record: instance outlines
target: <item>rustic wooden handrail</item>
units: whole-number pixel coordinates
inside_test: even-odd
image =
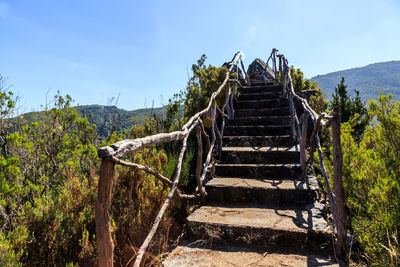
[[[277,49],[271,53],[270,59],[276,57],[271,55],[274,53],[279,59],[280,82],[283,87],[284,97],[288,98],[290,107],[291,114],[293,138],[297,137],[300,148],[300,161],[304,174],[307,167],[312,161],[315,143],[316,144],[322,173],[327,191],[331,209],[337,233],[336,252],[339,264],[346,267],[347,249],[346,238],[347,234],[346,221],[346,214],[344,204],[344,197],[342,181],[342,152],[340,142],[340,114],[339,110],[336,106],[328,116],[325,112],[319,115],[312,109],[306,100],[295,93],[289,67],[288,62],[284,55],[278,53]],[[333,154],[333,182],[334,194],[333,192],[325,166],[319,138],[318,131],[321,125],[324,127],[332,126]],[[313,130],[310,139],[310,149],[309,157],[307,160],[306,150],[308,123],[309,117],[313,123]],[[294,103],[295,101],[300,104],[303,110],[303,114],[301,120],[301,128]]]
[[[271,59],[272,64],[272,68],[271,68],[274,73],[275,77],[274,78],[276,82],[279,82],[278,77],[278,71],[277,66],[276,59],[278,55],[278,49],[274,48],[273,48],[270,55],[268,59],[267,58],[266,67]]]
[[[139,266],[145,252],[158,227],[159,224],[175,192],[177,193],[178,197],[185,199],[205,199],[206,195],[204,186],[207,174],[212,164],[212,160],[214,147],[217,147],[220,155],[222,147],[222,138],[225,125],[225,117],[234,118],[233,98],[238,85],[242,86],[239,80],[239,71],[244,72],[245,83],[248,87],[250,80],[244,68],[242,57],[242,53],[238,52],[234,56],[226,73],[224,81],[211,96],[207,107],[191,117],[181,130],[168,133],[162,133],[141,138],[123,140],[109,146],[103,147],[98,150],[98,154],[102,161],[98,186],[98,192],[95,211],[96,231],[96,235],[99,266],[113,266],[113,253],[114,245],[111,234],[110,225],[110,211],[112,199],[112,189],[114,178],[115,163],[116,164],[147,172],[155,177],[165,184],[171,187],[169,192],[158,214],[148,235],[137,253],[134,266]],[[168,142],[180,141],[182,140],[182,147],[179,154],[175,175],[172,181],[155,170],[147,166],[125,161],[122,158],[127,155],[144,148]],[[195,194],[185,194],[180,191],[178,187],[183,158],[186,150],[188,137],[196,127],[196,138],[198,145],[196,168],[196,175],[197,187]],[[211,140],[204,128],[201,117],[207,114],[211,114]],[[216,98],[228,84],[222,109],[217,106]],[[222,116],[221,128],[219,130],[216,119],[216,114],[217,110]],[[206,140],[206,160],[203,163],[203,147],[202,136]],[[236,72],[236,79],[230,79],[230,73],[235,70]],[[231,91],[231,83],[234,83],[233,88]],[[239,70],[241,66],[243,70]]]

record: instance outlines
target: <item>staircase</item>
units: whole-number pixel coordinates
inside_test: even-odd
[[[166,266],[329,266],[336,265],[332,258],[330,229],[322,216],[323,205],[317,201],[318,184],[314,177],[303,177],[299,163],[299,153],[291,133],[289,101],[281,97],[283,87],[259,81],[252,81],[252,86],[242,88],[235,104],[235,118],[228,121],[224,132],[222,153],[220,162],[215,165],[215,175],[206,185],[207,203],[196,208],[187,219],[190,241],[182,242],[163,263]]]

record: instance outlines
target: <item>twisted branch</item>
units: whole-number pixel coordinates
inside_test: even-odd
[[[179,155],[178,162],[176,169],[176,172],[173,184],[171,189],[159,212],[149,233],[139,250],[134,264],[134,267],[140,267],[140,263],[143,257],[144,253],[148,246],[156,231],[164,213],[170,202],[178,186],[181,170],[183,158],[187,147],[187,142],[188,136],[186,136],[183,141],[182,148]]]

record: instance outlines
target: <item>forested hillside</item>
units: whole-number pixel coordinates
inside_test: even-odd
[[[113,106],[91,105],[80,105],[74,107],[81,117],[86,117],[91,125],[96,125],[100,138],[104,138],[114,131],[120,133],[136,124],[141,124],[146,117],[156,116],[162,119],[165,115],[165,108],[148,108],[129,111]],[[18,123],[22,126],[43,120],[46,112],[31,112],[23,114],[18,118]]]
[[[375,63],[362,67],[354,68],[330,73],[322,75],[318,75],[309,79],[312,81],[316,81],[323,91],[327,93],[327,98],[331,99],[335,87],[340,81],[342,77],[344,77],[350,94],[354,96],[354,89],[360,91],[360,95],[363,101],[368,100],[372,98],[376,99],[380,91],[381,91],[385,94],[391,93],[397,101],[400,99],[400,61],[391,61],[387,62]]]
[[[190,117],[208,104],[211,95],[224,79],[227,68],[205,65],[206,56],[202,56],[192,67],[192,73],[185,88],[171,99],[165,109],[165,116],[161,109],[126,112],[113,107],[93,106],[73,107],[73,101],[70,97],[57,94],[48,109],[40,113],[30,113],[15,117],[16,98],[6,85],[0,82],[0,266],[94,266],[97,262],[94,212],[100,164],[97,148],[128,138],[139,138],[158,133],[180,130]],[[338,106],[342,116],[343,182],[346,208],[348,212],[348,228],[353,238],[352,259],[355,263],[376,266],[398,266],[400,261],[399,231],[400,227],[400,132],[400,102],[396,102],[391,95],[377,94],[365,105],[359,96],[351,96],[346,79],[341,79],[335,84],[334,96],[330,101],[326,100],[318,83],[305,79],[301,70],[292,68],[291,73],[295,92],[310,91],[309,103],[316,112],[328,112]],[[115,171],[112,205],[110,211],[111,225],[115,247],[115,266],[126,266],[131,264],[170,188],[151,175],[137,170],[117,167]],[[181,234],[184,221],[194,202],[174,198],[145,256],[145,263],[150,266],[157,266]],[[173,177],[177,163],[180,146],[172,143],[143,149],[127,156],[126,160],[152,168],[166,177]],[[197,148],[194,141],[189,139],[180,182],[180,189],[193,192],[196,187],[195,171]],[[319,134],[326,159],[332,159],[332,142],[324,128]],[[125,122],[128,128],[120,133],[114,123],[117,116],[126,118]],[[317,155],[314,153],[314,163],[310,170],[311,174],[322,177]],[[111,130],[100,132],[105,138],[99,138],[99,127],[107,124]],[[328,174],[332,174],[331,160],[326,160]],[[210,134],[211,126],[204,119],[205,131]],[[131,119],[136,113],[138,117],[136,124],[131,124]],[[320,178],[320,186],[324,189],[324,181]],[[328,207],[326,217],[331,217]]]

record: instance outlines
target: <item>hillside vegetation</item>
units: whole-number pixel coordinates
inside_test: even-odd
[[[16,103],[16,99],[11,91],[7,90],[0,78],[0,266],[97,266],[97,261],[94,211],[100,163],[97,153],[98,148],[128,138],[138,138],[162,132],[177,130],[196,111],[204,108],[212,93],[225,77],[226,67],[219,68],[205,65],[206,56],[202,57],[192,68],[193,74],[186,87],[171,100],[166,108],[166,117],[158,117],[155,112],[149,117],[143,117],[142,122],[129,125],[122,133],[112,132],[105,139],[98,139],[96,120],[91,124],[88,119],[100,117],[99,122],[103,124],[105,112],[116,111],[114,107],[72,107],[73,100],[68,96],[56,95],[45,112],[25,114],[12,119]],[[113,201],[110,212],[115,249],[115,266],[127,266],[131,263],[150,228],[161,204],[170,188],[151,175],[139,170],[116,167],[113,191]],[[181,233],[181,227],[189,209],[189,202],[174,198],[160,224],[158,231],[145,256],[145,266],[159,266],[161,258]],[[125,159],[149,167],[168,177],[173,177],[177,165],[180,143],[173,143],[142,149]],[[189,139],[187,151],[184,158],[180,182],[180,190],[194,192],[195,182],[192,166],[196,163],[194,141]],[[112,125],[113,116],[105,122]],[[142,110],[135,114],[144,114],[149,111]],[[123,110],[118,113],[109,113],[123,116]]]
[[[344,77],[350,94],[354,96],[354,89],[360,91],[360,95],[363,101],[368,100],[372,98],[377,99],[377,97],[381,91],[385,94],[391,93],[394,97],[395,100],[400,100],[400,61],[390,61],[388,62],[376,63],[361,67],[338,71],[322,75],[318,75],[309,79],[312,81],[316,81],[325,93],[327,93],[327,98],[331,99],[335,91],[335,86],[340,82],[342,77]]]
[[[115,106],[93,105],[82,105],[74,107],[81,117],[86,117],[91,125],[96,125],[100,138],[104,138],[114,131],[120,133],[136,124],[141,124],[145,118],[155,116],[162,118],[165,116],[165,108],[161,107],[157,108],[147,108],[128,111]],[[46,116],[46,111],[40,112],[31,112],[23,114],[19,117],[19,124],[22,126],[30,124],[34,122],[42,121]]]
[[[195,113],[205,107],[214,91],[225,77],[226,67],[205,66],[205,55],[192,68],[192,74],[185,88],[170,99],[164,113],[157,109],[152,113],[147,110],[137,110],[137,124],[130,123],[134,112],[120,110],[115,107],[94,106],[72,107],[73,100],[68,96],[56,95],[51,107],[40,113],[30,113],[14,118],[15,97],[0,80],[0,266],[95,266],[97,262],[94,211],[100,161],[97,155],[97,148],[128,138],[138,138],[158,133],[178,130]],[[328,112],[335,106],[340,107],[342,116],[343,182],[348,214],[348,227],[358,242],[359,248],[354,247],[354,259],[372,266],[400,266],[400,160],[400,102],[396,102],[391,95],[377,94],[366,106],[358,96],[350,97],[344,78],[336,82],[333,100],[328,103],[317,83],[305,79],[301,70],[291,68],[295,92],[314,91],[309,99],[310,105],[318,112]],[[110,213],[115,250],[115,266],[130,266],[170,188],[151,175],[140,171],[121,167],[116,167],[113,189],[113,201]],[[174,198],[146,255],[145,266],[158,266],[162,258],[181,233],[181,228],[192,203]],[[126,160],[150,167],[168,177],[174,176],[180,143],[171,143],[143,149],[127,156]],[[196,186],[194,173],[197,147],[194,140],[189,139],[187,153],[184,160],[179,189],[185,192],[193,192]],[[325,158],[332,158],[332,145],[325,128],[320,133]],[[117,117],[130,117],[122,132],[114,131]],[[108,125],[111,129],[103,139],[99,138],[100,125]],[[322,173],[315,156],[314,173]],[[332,173],[331,160],[326,160],[327,172]],[[205,130],[211,133],[204,119]],[[147,111],[150,116],[140,119]]]

